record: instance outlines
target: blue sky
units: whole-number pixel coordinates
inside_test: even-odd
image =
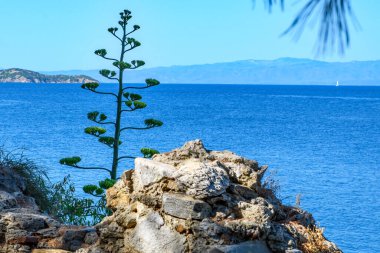
[[[281,32],[285,30],[304,1],[287,0],[284,13],[277,8],[270,15],[265,11],[261,0],[256,0],[255,9],[251,0],[88,0],[62,0],[58,1],[44,0],[14,0],[10,1],[2,1],[0,9],[1,34],[0,39],[0,68],[17,67],[41,71],[83,69],[97,69],[107,67],[107,63],[92,54],[95,49],[104,48],[116,53],[118,44],[106,31],[107,27],[115,26],[118,20],[118,13],[125,8],[130,9],[133,13],[132,23],[141,25],[142,29],[135,34],[135,38],[142,42],[142,46],[130,55],[131,59],[141,59],[147,63],[146,67],[211,63],[250,59],[272,59],[284,57],[316,58],[314,49],[316,29],[305,32],[300,40],[296,42],[289,36],[280,37]],[[330,55],[317,58],[324,60],[333,61],[368,60],[380,59],[380,35],[378,27],[379,19],[380,0],[351,0],[356,15],[361,25],[361,29],[356,31],[352,29],[352,44],[344,56]]]

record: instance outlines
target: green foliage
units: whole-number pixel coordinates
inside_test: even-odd
[[[132,47],[130,48],[135,48],[141,46],[141,43],[135,39],[133,38],[127,38],[127,45],[129,45]],[[140,62],[144,63],[142,65],[146,64],[142,61]]]
[[[118,30],[118,28],[116,27],[112,27],[114,28],[109,28],[108,31],[113,34],[117,32]]]
[[[145,81],[148,87],[159,85],[160,83],[158,80],[154,79],[149,78],[151,79],[146,79]]]
[[[107,116],[105,114],[101,113],[97,112],[99,111],[93,111],[95,112],[90,112],[87,114],[87,118],[92,121],[99,123],[100,123],[106,120],[107,118]]]
[[[142,109],[146,107],[147,106],[146,103],[139,101],[135,101],[133,102],[134,108],[135,109]]]
[[[129,100],[125,102],[126,106],[127,106],[132,109],[134,110],[141,109],[145,108],[147,106],[146,103],[145,103],[141,101],[135,101]]]
[[[111,71],[106,69],[103,69],[98,72],[103,76],[108,78],[112,78],[112,77],[116,76],[116,72],[115,71]]]
[[[74,157],[72,157],[64,158],[59,161],[61,163],[59,164],[70,166],[77,166],[77,162],[78,164],[81,160],[81,158],[76,156]]]
[[[96,197],[102,197],[100,196],[104,193],[104,189],[101,188],[95,185],[87,185],[83,187],[83,191],[88,194],[92,195]]]
[[[159,127],[163,125],[163,122],[159,121],[160,120],[150,119],[146,119],[144,122],[147,127]]]
[[[70,181],[70,177],[66,176],[62,181],[55,184],[51,186],[48,196],[48,200],[50,204],[50,207],[48,211],[49,214],[55,217],[65,224],[82,225],[90,226],[94,225],[98,223],[106,216],[110,214],[110,210],[107,209],[105,197],[102,197],[96,200],[92,198],[80,198],[76,196],[76,190],[73,183]]]
[[[98,137],[103,134],[106,133],[106,129],[105,129],[101,127],[86,127],[88,128],[84,128],[86,129],[84,130],[86,134],[88,134]]]
[[[99,139],[99,143],[100,142],[112,148],[113,146],[114,148],[115,142],[115,141],[114,137],[104,136],[106,137],[99,137],[98,141]],[[118,143],[119,145],[122,144],[122,141],[119,140]]]
[[[141,100],[142,98],[142,96],[138,94],[132,94],[134,93],[130,94],[130,98],[132,101]]]
[[[134,67],[137,68],[145,65],[145,62],[140,60],[134,60],[131,62]]]
[[[100,50],[96,50],[94,53],[99,56],[103,57],[107,55],[107,51],[104,49],[98,49]]]
[[[116,182],[116,180],[107,178],[108,179],[102,180],[104,181],[99,181],[99,187],[101,187],[103,189],[108,189],[112,187]]]
[[[96,197],[102,197],[105,191],[106,190],[112,187],[116,182],[116,180],[107,178],[108,179],[103,180],[98,182],[98,185],[94,185],[92,184],[86,185],[83,187],[83,191],[86,193]]]
[[[89,225],[93,225],[99,223],[104,217],[110,213],[106,206],[105,198],[101,198],[95,201],[94,199],[77,197],[75,193],[75,188],[68,175],[60,182],[53,184],[50,181],[45,171],[30,160],[26,158],[21,154],[14,154],[8,153],[0,148],[0,170],[10,174],[16,178],[19,176],[23,178],[26,186],[22,193],[35,199],[36,203],[40,208],[43,211],[56,218],[64,224]]]
[[[152,155],[159,154],[159,151],[155,150],[156,149],[147,148],[143,148],[140,150],[144,157],[145,158],[151,158],[154,156]]]
[[[112,63],[114,64],[113,65],[118,68],[118,69],[122,71],[126,69],[130,69],[132,66],[131,64],[121,61],[116,61]]]
[[[97,90],[95,89],[99,87],[99,84],[94,82],[90,83],[88,83],[82,84],[81,88],[86,89],[93,91]]]

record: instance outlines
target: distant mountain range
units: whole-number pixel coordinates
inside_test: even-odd
[[[94,82],[98,81],[86,75],[64,75],[60,74],[54,75],[49,75],[43,74],[33,71],[16,68],[11,68],[13,69],[0,70],[0,83],[73,83]]]
[[[338,80],[341,85],[380,85],[380,61],[327,62],[307,59],[287,58],[282,58],[275,60],[247,60],[232,62],[197,65],[148,68],[140,70],[127,71],[125,81],[132,83],[141,83],[147,78],[155,78],[159,80],[163,83],[186,84],[275,84],[334,85]],[[86,79],[95,79],[101,82],[109,82],[111,81],[101,76],[98,70],[72,70],[68,71],[58,71],[42,72],[43,74],[54,75],[56,77],[65,76],[63,80],[67,80],[73,81],[72,77],[79,77],[78,81]],[[37,80],[42,80],[49,81],[49,79],[40,78]],[[54,78],[54,83],[61,79]],[[71,77],[68,80],[66,75]]]
[[[287,58],[282,58],[275,60],[247,60],[232,62],[197,65],[148,68],[140,70],[130,71],[127,73],[125,78],[127,82],[136,83],[142,83],[146,78],[153,77],[159,80],[163,83],[190,84],[295,84],[334,85],[338,80],[341,85],[380,85],[380,61],[327,62],[307,59]],[[98,70],[74,70],[72,71],[66,71],[44,72],[51,74],[68,74],[73,75],[84,74],[92,77],[102,82],[110,82],[98,74]]]

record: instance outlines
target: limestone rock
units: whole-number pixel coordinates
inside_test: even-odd
[[[232,152],[228,151],[213,151],[209,153],[213,158],[223,163],[226,168],[228,168],[228,172],[230,176],[234,181],[250,188],[255,187],[259,180],[255,177],[259,169],[257,161],[247,159],[243,157],[237,155]]]
[[[168,178],[173,177],[174,172],[176,171],[174,167],[170,165],[142,158],[135,158],[135,165],[133,185],[135,191],[139,191],[150,185],[158,182],[162,179],[168,177]]]
[[[248,253],[271,253],[270,249],[269,249],[265,243],[266,242],[256,240],[254,241],[249,241],[238,244],[221,246],[216,247],[210,250],[209,253],[243,253],[241,252]]]
[[[225,192],[228,187],[230,183],[229,177],[225,169],[217,162],[213,162],[207,163],[190,160],[182,165],[173,175],[180,189],[188,194],[197,198],[204,198],[213,196],[217,196]]]
[[[240,211],[243,218],[248,218],[260,224],[266,223],[272,219],[275,213],[274,207],[263,198],[262,197],[258,197],[254,199],[253,199],[249,202],[239,202],[238,205]]]
[[[172,230],[164,224],[164,221],[160,215],[156,212],[153,212],[142,218],[138,222],[138,223],[134,230],[129,237],[126,238],[125,243],[127,245],[131,245],[132,248],[140,252],[148,253],[165,252],[180,253],[185,252],[185,246],[186,237]]]
[[[165,193],[163,196],[162,205],[163,203],[163,211],[167,214],[178,218],[185,219],[190,219],[201,220],[210,216],[212,210],[211,209],[210,205],[203,201],[194,199],[192,197],[181,194],[177,194]]]
[[[166,153],[154,155],[153,160],[172,165],[172,166],[176,167],[182,163],[184,161],[186,161],[190,159],[196,159],[200,161],[208,160],[207,159],[209,155],[208,152],[204,147],[203,142],[200,140],[193,140],[195,141],[190,141],[184,144],[182,147]]]

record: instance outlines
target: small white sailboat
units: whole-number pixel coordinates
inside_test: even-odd
[[[339,81],[337,81],[336,84],[337,88],[339,85]]]

